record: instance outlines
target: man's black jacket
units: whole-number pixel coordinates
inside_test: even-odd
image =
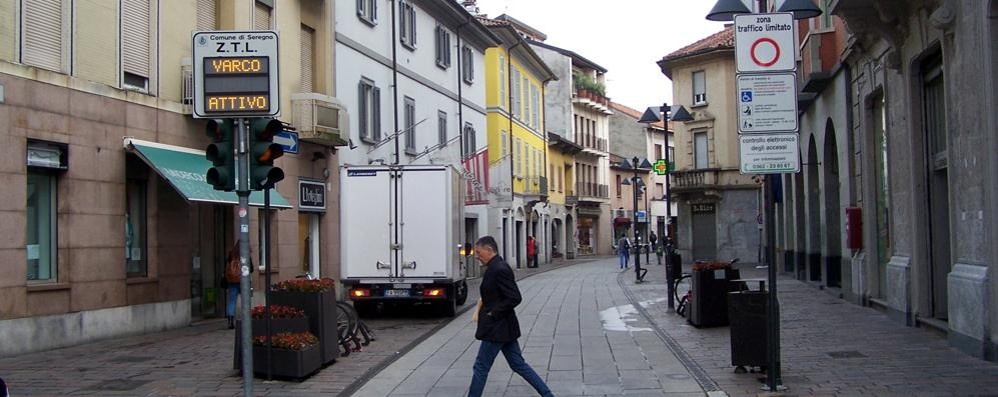
[[[480,293],[483,305],[480,311],[476,335],[476,339],[494,342],[506,342],[513,341],[521,336],[519,324],[514,309],[522,300],[512,269],[500,256],[496,255],[488,262],[480,287]]]

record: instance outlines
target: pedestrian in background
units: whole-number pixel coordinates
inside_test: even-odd
[[[629,240],[626,236],[626,234],[621,234],[618,240],[616,245],[617,247],[620,265],[620,269],[625,269],[629,267],[629,252],[631,245]]]
[[[525,362],[517,339],[521,336],[518,320],[514,309],[522,300],[512,269],[504,259],[497,255],[498,248],[495,239],[490,236],[484,236],[475,243],[475,253],[478,259],[486,268],[480,285],[480,299],[473,318],[477,323],[476,338],[481,342],[473,369],[473,376],[468,396],[477,397],[482,395],[490,369],[497,355],[501,350],[511,369],[526,381],[543,397],[553,396],[549,388],[536,372]]]
[[[226,308],[226,315],[228,322],[228,329],[234,329],[234,319],[236,307],[236,303],[241,291],[241,283],[240,244],[238,239],[232,249],[228,252],[224,274],[222,278],[222,287],[226,289],[227,293]],[[253,267],[251,259],[249,267],[252,274]]]
[[[654,249],[656,254],[657,260],[657,265],[661,265],[662,257],[663,253],[658,243],[658,238],[654,231],[651,231],[649,235],[650,249]]]
[[[537,253],[536,242],[533,236],[528,236],[527,243],[528,267],[538,267],[537,257]]]

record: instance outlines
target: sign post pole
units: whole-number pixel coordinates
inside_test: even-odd
[[[251,314],[251,291],[249,247],[249,217],[248,208],[250,193],[248,171],[249,167],[248,144],[248,130],[245,119],[239,118],[235,120],[238,128],[238,137],[236,158],[237,166],[238,221],[239,225],[240,263],[240,273],[241,314],[242,320],[241,327],[242,369],[244,389],[244,396],[249,397],[253,396],[253,368]]]
[[[800,162],[798,138],[799,124],[797,108],[796,66],[795,57],[796,50],[793,14],[789,13],[738,14],[734,17],[737,79],[738,127],[742,174],[764,174],[765,257],[768,275],[767,334],[767,390],[774,392],[787,389],[781,384],[779,305],[777,294],[777,268],[775,250],[775,212],[774,191],[779,174],[800,172]],[[767,0],[760,0],[760,10],[767,10]]]

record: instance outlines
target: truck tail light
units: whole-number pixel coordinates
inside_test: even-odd
[[[426,297],[444,297],[445,295],[445,289],[443,288],[428,288],[423,290],[423,296]]]
[[[364,288],[355,288],[350,290],[350,296],[353,297],[357,298],[362,297],[370,297],[372,292],[368,289]]]

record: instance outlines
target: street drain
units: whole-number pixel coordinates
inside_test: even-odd
[[[839,351],[835,352],[826,352],[827,355],[833,358],[863,358],[867,357],[867,356],[858,351]]]

